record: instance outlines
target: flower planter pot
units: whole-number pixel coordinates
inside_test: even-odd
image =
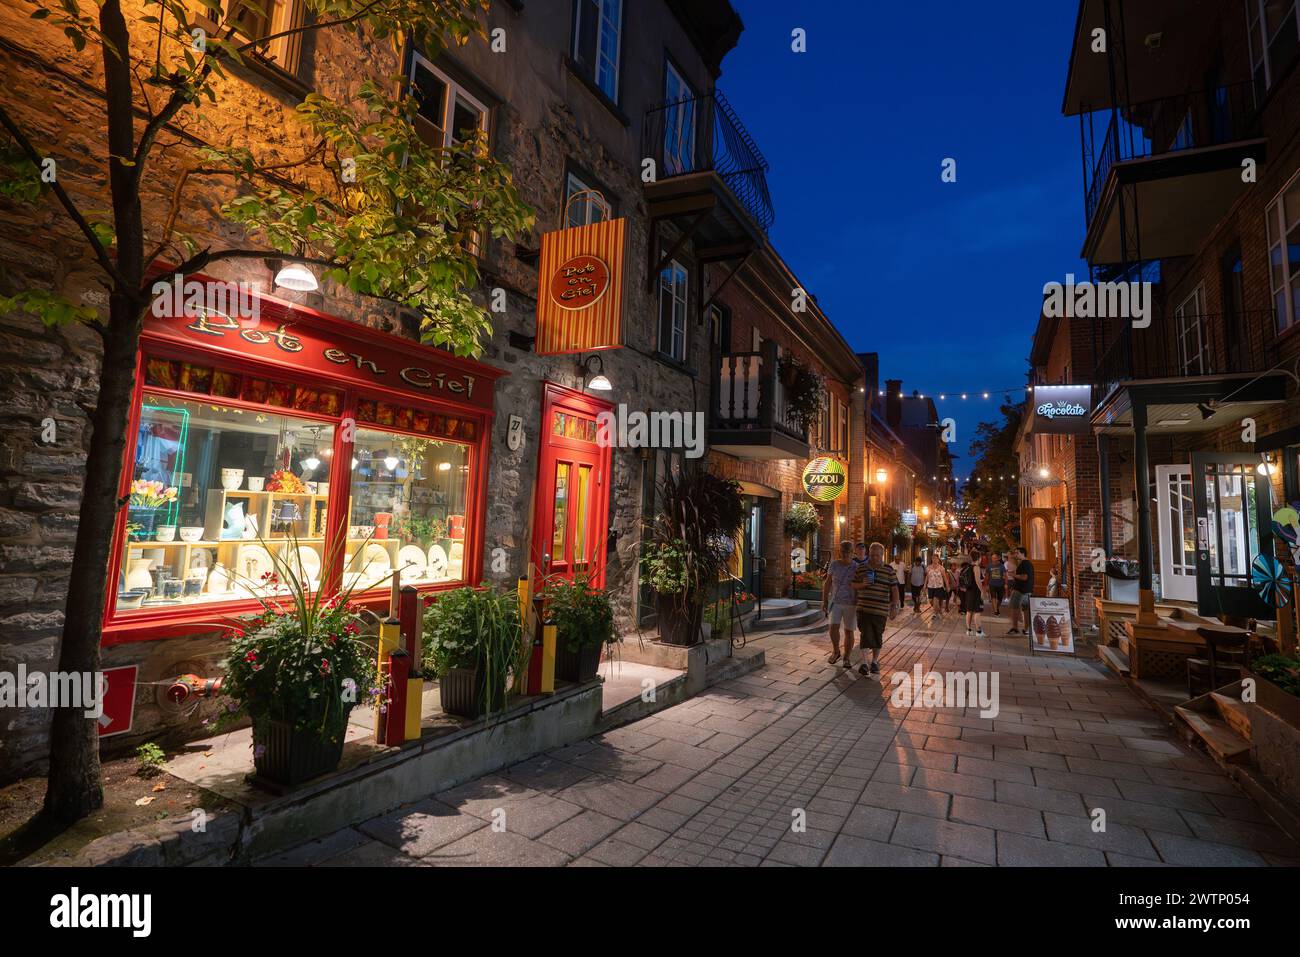
[[[129,534],[129,539],[133,541],[149,540],[153,538],[157,515],[156,509],[148,506],[131,506],[128,510],[128,522],[140,526]]]
[[[662,642],[675,645],[693,645],[701,640],[701,622],[703,605],[692,604],[683,609],[676,595],[658,595],[656,601],[659,635]]]
[[[451,668],[439,681],[442,710],[449,714],[469,718],[477,718],[483,716],[486,710],[478,669]]]
[[[289,722],[267,721],[253,725],[254,758],[257,777],[276,784],[293,786],[337,769],[341,760],[343,747],[343,734],[335,741],[324,740],[313,731],[296,731]]]
[[[751,612],[756,608],[756,602],[752,601],[747,601],[735,604],[734,616],[742,616]]]
[[[798,599],[803,599],[820,603],[822,599],[822,591],[819,589],[795,589],[794,593],[794,597]]]
[[[602,647],[601,643],[583,646],[578,652],[570,652],[564,639],[557,642],[555,666],[555,675],[558,680],[580,683],[592,680],[598,673]]]

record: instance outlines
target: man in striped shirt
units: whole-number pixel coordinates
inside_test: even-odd
[[[860,674],[867,676],[879,673],[878,654],[882,646],[884,632],[888,621],[893,612],[896,593],[894,586],[896,579],[892,569],[884,563],[885,547],[877,542],[873,542],[869,549],[868,561],[858,566],[853,585],[856,595],[857,619],[861,647],[864,653],[863,660],[858,669]],[[870,649],[870,664],[866,659],[866,651]]]

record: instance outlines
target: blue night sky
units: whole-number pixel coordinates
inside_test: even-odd
[[[880,353],[882,378],[897,378],[925,395],[1022,386],[1044,282],[1087,273],[1078,257],[1084,230],[1077,120],[1059,113],[1076,7],[1070,0],[1009,0],[995,5],[949,0],[917,4],[825,2],[796,5],[770,0],[732,0],[746,27],[718,82],[766,156],[777,220],[770,234],[775,246],[855,349]],[[938,405],[958,422],[957,475],[971,464],[965,449],[978,421],[999,419],[996,402],[952,399]],[[940,182],[941,163],[946,156],[957,160],[957,182]],[[791,52],[791,30],[807,30],[807,53]]]

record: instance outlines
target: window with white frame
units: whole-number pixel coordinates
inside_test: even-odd
[[[288,73],[296,73],[300,57],[301,34],[277,35],[302,26],[306,6],[297,0],[224,0],[224,26],[234,28],[238,42],[274,37],[256,48],[261,57]]]
[[[1260,89],[1270,89],[1282,76],[1300,50],[1300,4],[1295,0],[1245,0],[1249,49],[1253,75]]]
[[[1266,232],[1269,251],[1270,277],[1276,323],[1279,332],[1289,329],[1300,319],[1300,174],[1296,175],[1268,207],[1266,213]]]
[[[695,167],[695,92],[672,63],[668,62],[666,66],[665,84],[664,135],[664,172],[668,175],[676,175],[693,171]]]
[[[565,192],[565,227],[571,227],[588,225],[609,220],[611,216],[611,207],[602,192],[587,184],[576,174],[569,171],[566,175]]]
[[[680,262],[673,260],[661,270],[659,289],[659,352],[680,362],[685,362],[688,296],[688,271]]]
[[[612,102],[618,102],[622,22],[622,0],[576,0],[575,7],[572,56],[574,61],[587,71],[595,84]]]
[[[488,110],[484,104],[418,52],[413,52],[410,73],[411,86],[419,102],[417,130],[425,141],[436,147],[448,147],[464,141],[473,133],[487,130]]]
[[[1203,375],[1212,372],[1212,357],[1206,332],[1204,303],[1205,293],[1203,283],[1174,310],[1180,369],[1183,375]]]

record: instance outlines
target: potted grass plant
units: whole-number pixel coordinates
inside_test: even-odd
[[[361,608],[350,601],[350,589],[329,598],[314,590],[297,565],[281,558],[279,549],[268,549],[275,567],[258,582],[245,583],[262,605],[261,613],[249,619],[238,619],[226,625],[232,635],[221,690],[236,702],[227,719],[244,713],[251,721],[257,782],[290,787],[335,769],[340,763],[349,713],[360,702],[370,703],[378,692],[376,650],[363,635]],[[326,557],[324,577],[338,558],[336,553]]]
[[[661,511],[648,522],[643,533],[640,556],[644,582],[655,591],[660,641],[671,644],[692,645],[700,640],[704,604],[709,588],[715,585],[727,568],[733,541],[743,525],[745,512],[739,484],[699,467],[668,478],[661,485],[658,498],[662,503]]]
[[[517,594],[489,589],[480,590],[467,586],[440,594],[425,611],[424,632],[426,637],[425,670],[438,678],[443,711],[462,717],[473,718],[504,710],[511,676],[526,668],[528,649],[523,641]]]
[[[592,680],[597,674],[603,649],[616,641],[613,610],[608,593],[591,585],[589,577],[580,575],[571,580],[558,576],[547,582],[543,594],[546,616],[557,626],[557,640],[555,674],[558,679],[579,683]]]

